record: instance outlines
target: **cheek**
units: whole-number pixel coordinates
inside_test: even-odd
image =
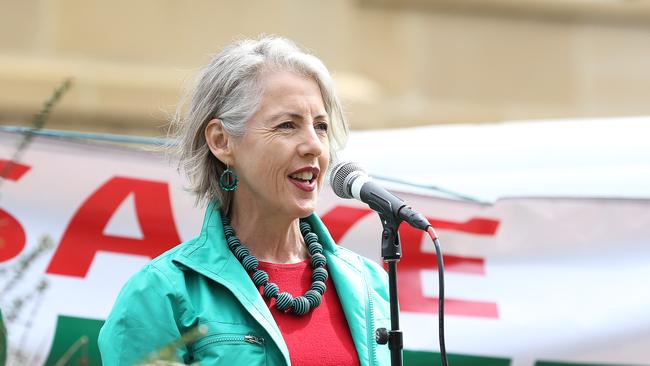
[[[263,158],[258,159],[257,171],[260,173],[260,179],[264,179],[268,185],[272,181],[276,181],[280,180],[281,176],[281,164],[275,159],[271,155]]]
[[[286,183],[285,169],[286,165],[281,162],[280,159],[272,154],[268,154],[265,156],[257,159],[257,170],[260,175],[257,179],[264,185],[264,189],[275,194],[279,192]],[[256,177],[252,178],[256,180]]]
[[[322,152],[322,154],[319,159],[319,166],[321,170],[321,172],[319,176],[319,181],[321,186],[326,183],[326,178],[330,161],[330,152],[326,144],[325,147]]]
[[[330,161],[330,150],[329,141],[325,140],[323,144],[321,156],[320,155],[319,161],[321,165],[321,170],[325,171],[329,165]]]
[[[277,180],[278,182],[277,176],[279,173],[278,165],[273,156],[266,156],[262,159],[255,151],[249,151],[245,160],[240,161],[240,171],[241,177],[252,190],[260,193],[274,188],[278,186]]]

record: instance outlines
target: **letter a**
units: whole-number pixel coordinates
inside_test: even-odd
[[[70,222],[63,235],[60,243],[47,269],[47,273],[81,277],[85,277],[97,252],[102,251],[147,256],[152,258],[179,243],[180,239],[173,219],[167,183],[122,177],[114,177],[104,184],[83,203]],[[104,229],[117,209],[129,194],[133,194],[137,216],[143,236],[142,240],[105,234]]]

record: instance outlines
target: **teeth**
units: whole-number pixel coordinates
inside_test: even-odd
[[[290,176],[291,178],[303,180],[308,181],[313,179],[313,172],[310,172],[306,171],[304,172],[293,174]]]

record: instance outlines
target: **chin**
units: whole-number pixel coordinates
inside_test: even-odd
[[[298,218],[304,218],[309,216],[316,211],[316,204],[317,203],[313,202],[309,204],[304,204],[295,206],[291,211],[294,212],[294,216]]]
[[[297,215],[299,219],[300,218],[304,218],[309,216],[315,212],[315,207],[314,207],[310,209],[305,209],[301,210],[299,214]]]

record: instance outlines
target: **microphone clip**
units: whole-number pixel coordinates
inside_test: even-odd
[[[402,253],[401,243],[398,230],[402,220],[391,215],[379,214],[382,225],[381,244],[381,257],[385,262],[394,261],[396,262],[400,260]]]

